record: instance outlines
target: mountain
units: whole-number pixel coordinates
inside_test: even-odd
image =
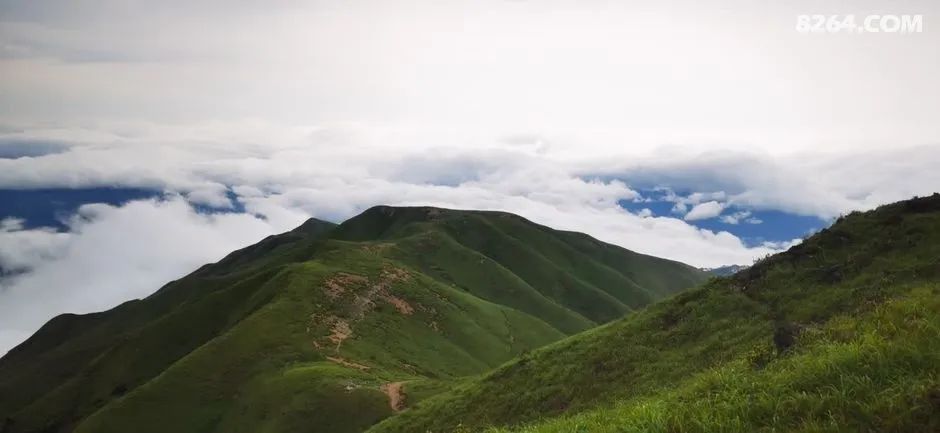
[[[534,349],[632,313],[706,279],[705,273],[680,263],[634,253],[578,233],[556,231],[508,213],[379,206],[338,225],[313,219],[290,232],[270,237],[170,283],[145,299],[129,301],[107,312],[82,315],[64,314],[49,321],[37,333],[0,359],[0,432],[201,432],[360,432],[431,395],[440,393]]]
[[[747,266],[741,265],[728,265],[714,268],[701,268],[701,270],[712,275],[717,276],[727,276],[732,275],[743,270],[747,268]]]
[[[940,431],[940,195],[936,194],[841,217],[835,224],[785,252],[766,258],[731,276],[711,279],[708,283],[652,305],[642,311],[525,354],[473,380],[469,380],[371,428],[369,433],[474,431],[543,433],[556,432],[915,432]]]

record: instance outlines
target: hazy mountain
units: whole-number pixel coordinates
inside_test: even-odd
[[[712,275],[719,276],[729,276],[734,274],[742,270],[747,268],[747,266],[741,265],[728,265],[714,268],[702,268],[701,270]]]

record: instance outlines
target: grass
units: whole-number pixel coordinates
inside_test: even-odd
[[[354,410],[367,426],[391,414],[387,398],[379,389],[380,384],[423,377],[450,378],[481,372],[521,352],[544,344],[564,336],[546,324],[516,311],[486,302],[416,274],[392,282],[387,274],[392,270],[409,272],[404,266],[349,248],[336,248],[316,262],[293,264],[283,270],[286,281],[276,298],[220,336],[187,355],[152,380],[82,422],[76,432],[167,431],[231,431],[232,424],[261,430],[270,425],[290,425],[297,412],[270,409],[273,402],[310,402],[335,396],[330,405],[343,404],[348,410],[317,410],[316,424],[326,431],[345,431],[326,427],[339,425]],[[345,292],[333,299],[322,289],[339,270],[333,263],[357,263],[341,268],[345,275],[357,275],[357,279],[343,282]],[[328,381],[302,388],[281,377],[286,374],[314,382],[325,370],[306,367],[310,363],[335,365]],[[408,303],[414,309],[408,315],[372,291],[388,284],[386,291]],[[339,345],[329,339],[340,319],[346,323],[351,334]],[[349,381],[356,381],[354,391],[335,392]],[[178,425],[159,421],[168,413],[175,414]]]
[[[726,395],[720,402],[675,394],[675,389],[685,389],[693,378],[719,377],[746,401],[760,397],[756,392],[766,386],[769,393],[787,395],[785,388],[773,389],[789,376],[748,376],[735,369],[735,363],[746,358],[769,361],[768,348],[783,351],[799,341],[800,330],[812,330],[857,315],[861,316],[907,295],[916,287],[933,287],[940,277],[940,195],[885,206],[873,212],[851,214],[788,252],[768,258],[729,278],[715,278],[703,286],[662,301],[624,319],[582,333],[516,358],[479,378],[459,385],[371,428],[370,432],[445,432],[528,425],[556,417],[577,417],[581,413],[594,413],[600,419],[611,414],[650,410],[650,418],[663,417],[667,431],[708,431],[725,424],[730,431],[748,431],[769,416],[786,415],[785,401],[765,400],[765,412],[736,413],[740,401]],[[795,403],[794,414],[806,409],[798,405],[859,404],[846,412],[859,417],[875,417],[890,409],[864,406],[874,397],[846,394],[841,401],[810,393]],[[921,389],[931,392],[936,376],[932,370],[910,365],[906,376],[898,375],[900,389],[876,381],[868,391],[885,388],[914,398]],[[901,346],[929,361],[936,358],[937,346],[900,334],[895,346],[869,349],[890,351]],[[815,419],[814,424],[777,428],[777,432],[799,427],[807,431],[840,429],[854,432],[852,423],[846,418]],[[807,386],[818,385],[835,394],[854,392],[851,383],[832,384],[808,374]],[[914,425],[927,430],[933,421],[901,411],[901,420],[883,427]],[[868,380],[865,369],[831,372],[827,380]],[[681,422],[653,409],[679,405],[702,413],[675,411]],[[756,384],[749,389],[730,379],[739,376]],[[905,302],[930,306],[924,294]],[[609,413],[603,409],[625,404],[632,408]],[[923,330],[932,338],[940,337],[935,327]],[[819,355],[820,363],[841,352]],[[905,368],[904,359],[893,359],[899,369]],[[616,419],[625,423],[635,415],[623,415]],[[727,414],[719,413],[721,404],[728,405]],[[707,423],[706,416],[718,417]]]
[[[787,252],[764,259],[734,276],[715,278],[694,289],[678,291],[702,275],[681,264],[638,255],[575,233],[558,232],[503,213],[450,211],[430,208],[375,208],[335,228],[318,223],[259,243],[167,286],[151,297],[96,315],[59,317],[0,362],[0,413],[9,413],[1,432],[364,432],[670,432],[916,432],[940,429],[940,194],[847,216]],[[407,410],[395,414],[382,385],[403,382]],[[603,323],[626,312],[628,317]]]
[[[412,406],[516,357],[676,291],[703,278],[702,273],[678,263],[643,256],[584,237],[558,232],[507,214],[418,208],[375,208],[339,226],[312,220],[292,232],[270,237],[167,285],[148,298],[92,315],[58,317],[0,361],[0,432],[220,432],[361,431],[394,413],[381,386],[391,382],[404,382],[405,403]],[[634,263],[629,275],[611,264]]]
[[[514,429],[490,429],[487,433],[548,433],[595,432],[600,433],[665,432],[923,432],[940,430],[940,327],[940,286],[921,287],[884,303],[860,316],[844,315],[833,317],[823,326],[806,330],[793,348],[778,356],[771,345],[757,346],[744,356],[690,377],[676,389],[664,389],[650,396],[623,401],[612,407]]]

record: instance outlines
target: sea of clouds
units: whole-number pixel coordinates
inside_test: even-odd
[[[26,228],[20,220],[8,217],[0,225],[0,268],[15,272],[0,280],[0,348],[12,347],[57,313],[101,311],[129,299],[147,296],[165,283],[265,236],[291,229],[310,217],[340,222],[375,204],[420,205],[508,211],[556,228],[583,232],[630,249],[703,267],[749,263],[755,258],[785,249],[797,240],[748,246],[733,234],[698,229],[690,221],[721,216],[724,208],[773,209],[825,218],[933,191],[940,182],[940,154],[936,147],[917,147],[865,153],[772,155],[739,151],[663,149],[644,154],[571,156],[571,147],[544,137],[510,137],[443,145],[398,131],[377,132],[360,126],[283,128],[268,125],[220,124],[195,128],[150,126],[117,130],[53,129],[3,134],[0,141],[40,140],[67,144],[46,154],[0,159],[0,188],[50,188],[133,187],[160,190],[159,197],[118,205],[88,204],[63,220],[69,230]],[[630,185],[635,182],[697,192],[673,196],[675,214],[663,215],[625,210],[619,202],[647,200]]]

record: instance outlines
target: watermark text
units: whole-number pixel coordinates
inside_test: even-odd
[[[902,34],[915,33],[920,33],[924,31],[924,16],[919,14],[873,14],[857,16],[853,14],[839,15],[810,14],[797,16],[795,30],[801,33],[898,33]]]

